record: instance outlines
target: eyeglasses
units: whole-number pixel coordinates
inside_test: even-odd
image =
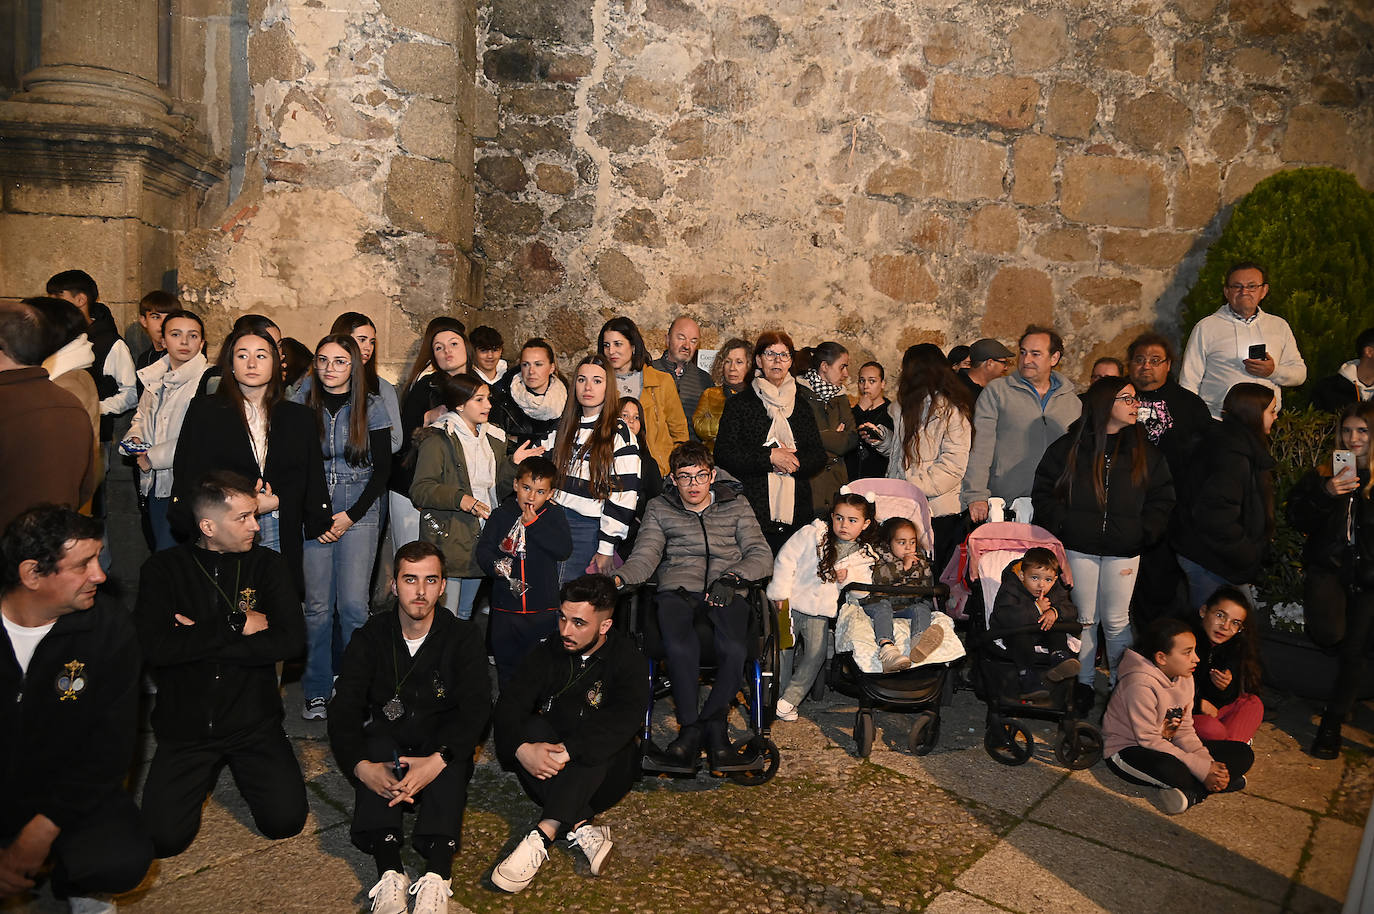
[[[1114,400],[1129,405],[1133,405],[1139,403],[1139,398],[1134,395],[1126,395],[1115,397]]]
[[[792,357],[791,352],[785,351],[765,351],[761,353],[762,357],[770,361],[790,361]]]
[[[1255,292],[1264,287],[1267,283],[1247,283],[1245,284],[1234,283],[1225,285],[1225,288],[1233,292]]]
[[[1146,357],[1138,356],[1131,359],[1131,364],[1141,367],[1149,367],[1153,368],[1158,367],[1168,362],[1168,359],[1160,357]]]
[[[691,474],[685,473],[678,473],[673,477],[679,485],[693,485],[705,483],[709,481],[712,471],[706,470]]]
[[[1209,614],[1223,630],[1232,630],[1237,633],[1244,631],[1244,625],[1243,620],[1233,619],[1227,615],[1227,613],[1221,610],[1215,610]]]
[[[339,358],[331,359],[325,356],[317,356],[315,360],[316,367],[321,369],[332,368],[339,370],[348,370],[351,366],[351,359],[347,358]]]

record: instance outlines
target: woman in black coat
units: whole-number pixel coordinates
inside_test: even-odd
[[[1367,401],[1347,407],[1339,416],[1339,448],[1353,452],[1357,466],[1332,476],[1324,466],[1307,474],[1291,491],[1287,508],[1290,523],[1308,537],[1304,551],[1305,589],[1304,607],[1306,632],[1320,648],[1338,651],[1338,673],[1310,753],[1316,757],[1331,760],[1339,756],[1342,722],[1353,707],[1363,670],[1367,643],[1374,624],[1374,503],[1371,499],[1370,426],[1374,418],[1374,402]]]
[[[175,528],[193,538],[196,528],[188,498],[193,486],[210,470],[228,470],[258,483],[259,543],[281,553],[287,561],[300,598],[304,598],[303,538],[315,538],[329,530],[333,521],[316,421],[309,407],[284,400],[278,350],[272,339],[245,327],[230,334],[220,353],[221,380],[215,393],[198,397],[188,407],[173,462],[173,492],[169,515]]]
[[[783,331],[766,331],[759,337],[754,350],[758,375],[740,392],[725,402],[714,452],[715,462],[741,482],[745,496],[754,510],[771,549],[775,554],[792,533],[815,517],[809,481],[825,464],[826,456],[812,410],[800,396],[789,370],[795,351],[791,337]]]
[[[526,444],[551,448],[566,404],[568,388],[558,374],[555,354],[552,345],[542,338],[531,338],[520,350],[518,364],[491,388],[491,411],[489,422],[505,431],[509,454]]]
[[[1032,493],[1035,522],[1059,538],[1066,549],[1082,631],[1076,699],[1080,708],[1090,708],[1094,697],[1098,620],[1105,636],[1111,680],[1115,683],[1118,664],[1131,639],[1129,610],[1142,552],[1166,535],[1175,499],[1172,477],[1162,453],[1147,441],[1137,422],[1135,387],[1125,378],[1106,377],[1093,384],[1084,396],[1084,413],[1068,432],[1048,447],[1038,466]]]
[[[1223,584],[1248,585],[1258,579],[1274,526],[1272,471],[1275,463],[1268,450],[1268,437],[1279,408],[1274,390],[1261,384],[1244,382],[1234,385],[1223,400],[1222,419],[1201,436],[1181,489],[1171,540],[1188,581],[1189,611],[1195,611]]]

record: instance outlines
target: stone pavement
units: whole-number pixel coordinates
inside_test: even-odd
[[[476,912],[899,912],[1155,912],[1166,906],[1217,912],[1339,912],[1374,789],[1374,768],[1370,764],[1374,712],[1362,707],[1345,759],[1318,763],[1298,750],[1313,732],[1312,708],[1296,698],[1283,701],[1255,739],[1257,759],[1246,793],[1215,797],[1179,817],[1167,819],[1102,765],[1072,774],[1056,764],[1047,743],[1052,725],[1031,724],[1038,740],[1035,759],[1014,769],[993,762],[982,749],[983,709],[970,692],[960,692],[945,713],[939,747],[923,759],[908,754],[904,715],[878,712],[878,737],[869,760],[854,757],[852,700],[835,694],[803,706],[803,718],[774,727],[783,762],[775,780],[753,788],[700,776],[694,780],[645,779],[606,819],[616,844],[605,875],[590,879],[581,858],[556,849],[529,890],[511,898],[482,885],[492,865],[531,826],[533,810],[511,775],[498,770],[488,743],[474,777],[454,881],[455,898]],[[133,914],[365,912],[373,867],[347,840],[351,790],[331,762],[322,722],[301,722],[299,686],[286,690],[287,723],[308,781],[312,814],[302,836],[275,843],[257,837],[227,771],[207,808],[200,836],[184,855],[157,864],[142,887],[120,900],[120,910]],[[46,893],[0,908],[6,914],[54,914],[67,910]]]

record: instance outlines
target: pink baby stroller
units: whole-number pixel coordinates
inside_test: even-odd
[[[1077,717],[1073,699],[1073,678],[1054,684],[1047,699],[1029,701],[1019,698],[1017,670],[1000,639],[1016,630],[991,630],[990,616],[1005,567],[1035,546],[1051,549],[1059,559],[1064,586],[1072,588],[1072,581],[1062,544],[1043,528],[1031,524],[1002,522],[985,524],[975,529],[942,577],[947,581],[956,563],[961,564],[965,615],[969,622],[968,646],[973,658],[973,685],[975,693],[988,707],[985,749],[994,760],[1007,765],[1020,765],[1032,758],[1035,742],[1029,728],[1017,718],[1048,720],[1060,724],[1053,751],[1058,762],[1073,770],[1089,768],[1101,758],[1103,743],[1099,728]],[[1082,630],[1081,622],[1058,622],[1054,626],[1076,637]]]

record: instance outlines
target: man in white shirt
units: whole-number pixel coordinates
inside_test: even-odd
[[[1242,382],[1256,382],[1271,387],[1281,401],[1281,388],[1297,386],[1306,381],[1307,369],[1290,328],[1284,319],[1260,310],[1260,304],[1269,292],[1266,273],[1258,263],[1244,262],[1235,265],[1228,271],[1223,290],[1226,304],[1196,324],[1187,342],[1179,378],[1181,386],[1199,395],[1207,405],[1214,418],[1220,418],[1223,399],[1232,386]]]

